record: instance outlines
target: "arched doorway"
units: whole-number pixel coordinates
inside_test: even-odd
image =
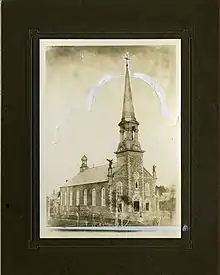
[[[139,200],[135,200],[134,203],[133,208],[134,206],[134,212],[139,212],[140,210],[140,204]]]

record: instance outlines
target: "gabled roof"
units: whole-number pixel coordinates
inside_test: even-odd
[[[80,172],[72,179],[68,182],[67,186],[75,186],[84,184],[88,184],[95,183],[104,182],[108,181],[108,169],[109,165],[107,164],[105,164],[105,165],[93,167],[86,170],[82,172]],[[121,168],[116,165],[116,163],[114,166],[114,163],[112,168],[114,173],[119,169]]]
[[[82,172],[80,172],[68,182],[66,186],[75,186],[87,184],[96,183],[107,182],[108,180],[108,169],[109,165],[107,164],[105,164],[105,165],[93,167],[86,170]],[[120,172],[120,170],[125,166],[117,166],[117,163],[113,163],[112,173]],[[147,175],[148,176],[152,178],[152,176],[144,167],[144,171]]]
[[[147,176],[153,178],[152,174],[145,168],[144,167],[144,172],[145,172]]]

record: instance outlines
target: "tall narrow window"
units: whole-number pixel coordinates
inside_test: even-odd
[[[138,181],[136,179],[135,186],[137,190],[139,188],[138,183]]]
[[[73,194],[73,192],[70,188],[70,201],[69,205],[72,206]]]
[[[76,195],[76,205],[78,206],[80,202],[80,195],[79,190],[77,190]]]
[[[84,189],[84,205],[87,206],[87,189]]]
[[[62,190],[61,193],[60,198],[61,202],[60,202],[62,206],[64,204],[64,202],[63,198],[64,194]]]
[[[104,186],[101,190],[101,205],[104,206],[105,206],[105,190]]]
[[[134,139],[134,135],[135,127],[133,125],[132,130],[132,141]]]
[[[149,203],[147,201],[146,206],[146,211],[149,211]]]
[[[118,212],[122,212],[122,203],[119,203],[118,206]]]
[[[67,191],[65,191],[64,196],[64,204],[66,207],[67,203]]]
[[[134,201],[134,210],[135,212],[139,212],[140,208],[140,204],[139,201]]]
[[[145,183],[145,192],[148,193],[149,193],[149,183]]]
[[[92,193],[92,206],[96,206],[96,192],[95,188],[93,188]]]
[[[120,181],[117,185],[117,187],[118,195],[121,196],[123,195],[123,186],[121,182]]]

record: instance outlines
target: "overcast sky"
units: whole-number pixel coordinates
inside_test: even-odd
[[[107,164],[106,157],[115,158],[114,152],[116,151],[120,137],[118,124],[121,118],[124,87],[124,78],[122,77],[108,81],[97,89],[90,112],[87,107],[87,98],[90,92],[103,76],[107,74],[114,75],[124,74],[125,67],[124,54],[128,51],[131,57],[130,68],[131,73],[142,73],[152,77],[154,81],[162,87],[166,96],[167,116],[162,115],[160,101],[155,91],[141,79],[131,78],[132,92],[136,117],[140,124],[139,129],[139,139],[143,150],[145,150],[144,159],[144,167],[151,172],[154,164],[156,165],[158,180],[157,185],[163,185],[180,184],[180,122],[177,118],[180,114],[180,92],[177,88],[176,61],[176,46],[161,45],[151,46],[67,46],[46,47],[46,65],[40,68],[44,72],[45,78],[41,87],[41,184],[46,187],[47,192],[52,192],[53,188],[64,183],[78,173],[81,162],[81,157],[86,153],[89,167]],[[75,110],[71,106],[78,106]],[[56,133],[56,126],[59,131]]]

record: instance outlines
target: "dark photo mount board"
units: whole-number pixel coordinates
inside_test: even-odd
[[[218,217],[217,213],[219,172],[218,149],[218,70],[218,14],[217,3],[211,0],[171,1],[84,1],[3,1],[2,6],[2,145],[2,274],[34,274],[101,274],[105,275],[118,274],[180,275],[185,274],[213,275],[218,274]],[[182,240],[111,240],[39,239],[39,123],[38,42],[40,38],[138,38],[182,38],[182,184],[182,225],[187,224],[189,230],[182,233]]]

